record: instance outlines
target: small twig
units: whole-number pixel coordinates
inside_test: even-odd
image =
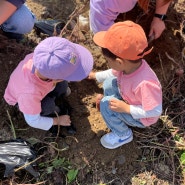
[[[76,22],[75,24],[72,31],[71,32],[70,37],[69,35],[69,39],[70,41],[73,35],[73,33],[77,32],[78,35],[79,31],[77,24]]]
[[[84,12],[83,10],[86,6],[88,2],[88,0],[85,2],[84,1],[84,5],[80,8],[77,6],[74,11],[73,11],[69,17],[71,18],[67,21],[67,22],[65,26],[63,28],[60,33],[60,35],[61,37],[64,31],[74,18],[78,16]]]
[[[181,67],[179,63],[178,63],[170,56],[169,55],[166,51],[165,54],[167,57],[169,59],[180,68]]]
[[[176,118],[182,114],[184,114],[185,112],[185,110],[180,111],[182,112],[176,112],[178,113],[172,112],[168,112],[168,115],[173,114],[174,115],[178,115],[176,116],[172,119],[172,120]]]
[[[57,142],[59,136],[60,130],[59,120],[59,116],[57,112],[55,110],[55,113],[57,117],[58,122],[57,125],[58,123],[57,127],[58,125],[57,135],[55,139],[55,142]]]
[[[162,71],[162,74],[165,81],[167,81],[167,79],[165,75],[164,70],[162,63],[161,57],[160,54],[158,54],[161,67]]]
[[[166,146],[165,144],[161,144],[156,142],[151,142],[150,140],[150,144],[155,144],[153,146],[151,145],[146,145],[148,146],[144,145],[141,141],[135,141],[138,143],[143,146],[139,146],[139,148],[150,148],[162,150],[167,149],[178,149],[178,147],[174,146],[175,147],[171,146]],[[182,148],[181,146],[180,148]]]
[[[45,143],[45,142],[43,143],[47,144],[57,151],[59,152],[63,151],[68,150],[69,146],[66,147],[62,149],[57,148],[51,144],[49,143]],[[53,143],[57,143],[55,142],[50,142]]]
[[[43,182],[39,182],[34,185],[46,184],[45,183],[47,182],[45,181],[41,181]]]
[[[172,121],[182,114],[184,114],[185,112],[185,110],[184,110],[179,113],[178,114],[178,115],[172,118],[171,121]],[[173,114],[175,114],[174,112]],[[168,114],[169,114],[169,113],[168,112]]]
[[[8,110],[6,110],[7,112],[8,117],[11,124],[11,131],[12,129],[14,139],[16,139],[16,135],[13,123],[11,119],[11,117]]]
[[[185,62],[185,46],[182,50],[181,55],[182,53],[182,58],[181,56],[182,60],[182,65],[184,66],[185,65],[184,60]]]
[[[75,140],[77,144],[78,143],[79,143],[78,139],[76,137],[72,136],[66,136],[66,138],[71,138]]]
[[[21,169],[22,169],[35,162],[39,159],[46,155],[45,153],[44,155],[42,155],[34,160],[30,162],[25,164],[26,165],[21,166],[18,168],[13,171],[16,172],[20,170]]]
[[[47,182],[45,181],[41,181],[43,182],[39,182],[32,185],[38,185],[45,184]],[[19,185],[28,185],[26,184],[16,184]]]
[[[167,145],[169,148],[169,151],[168,153],[171,158],[172,169],[173,179],[173,184],[175,184],[175,173],[176,175],[175,171],[176,172],[175,168],[174,157],[175,152],[173,151],[177,148],[175,148],[171,150],[171,148],[169,146],[169,142],[167,140]]]

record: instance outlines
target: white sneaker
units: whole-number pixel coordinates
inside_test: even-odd
[[[127,133],[127,135],[120,137],[115,134],[112,132],[108,133],[101,137],[100,141],[102,145],[106,148],[110,149],[114,149],[119,147],[123,145],[132,141],[133,139],[133,134],[131,130],[130,129]]]

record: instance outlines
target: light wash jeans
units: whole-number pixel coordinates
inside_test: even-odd
[[[17,9],[15,13],[5,22],[1,25],[2,30],[6,32],[16,33],[21,34],[29,33],[32,30],[36,19],[34,14],[30,11],[26,5],[22,5],[19,9]]]
[[[117,84],[117,80],[115,77],[111,77],[107,79],[103,82],[104,96],[100,103],[100,110],[104,120],[108,128],[117,135],[121,137],[124,136],[126,136],[129,130],[130,130],[129,126],[143,128],[145,128],[145,126],[138,120],[133,119],[133,118],[130,114],[117,112],[113,111],[109,109],[109,101],[111,98],[115,98],[121,100],[122,98],[119,92]]]

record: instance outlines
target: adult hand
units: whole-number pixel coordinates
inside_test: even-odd
[[[117,112],[124,112],[129,114],[130,112],[130,105],[129,105],[122,100],[117,100],[119,99],[112,98],[111,100],[110,98],[109,104],[109,108],[114,111]]]
[[[54,125],[68,126],[72,125],[71,124],[70,116],[68,115],[64,115],[57,117],[53,118],[54,122]]]
[[[156,17],[154,17],[152,22],[151,25],[149,35],[149,39],[150,37],[154,37],[154,39],[156,39],[160,37],[162,33],[165,29],[165,25],[164,21],[163,21]]]

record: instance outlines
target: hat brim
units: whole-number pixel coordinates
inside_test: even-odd
[[[101,31],[97,33],[96,33],[93,38],[93,40],[95,43],[96,44],[101,47],[104,48],[106,48],[105,41],[105,35],[107,31]]]
[[[105,38],[105,36],[107,32],[108,31],[101,31],[97,33],[96,33],[93,38],[93,40],[95,43],[97,45],[103,48],[107,48],[107,45],[105,44],[107,41]],[[143,55],[133,58],[129,58],[128,60],[136,60],[142,58],[146,55],[150,53],[153,49],[153,47],[143,53]],[[125,58],[122,56],[120,56],[120,58]]]
[[[93,66],[93,61],[94,63],[93,59],[92,54],[84,47],[78,44],[73,43],[73,45],[78,53],[79,55],[79,65],[77,69],[71,74],[64,79],[64,80],[71,81],[80,81],[86,78],[92,70]]]

